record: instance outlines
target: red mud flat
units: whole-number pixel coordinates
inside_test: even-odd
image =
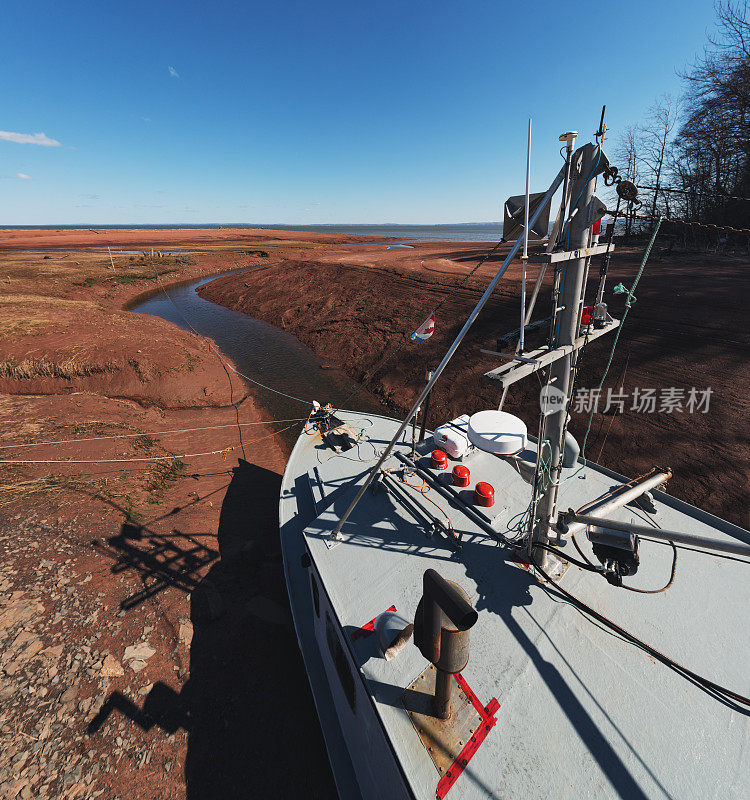
[[[747,314],[750,273],[746,259],[660,252],[656,249],[639,286],[603,390],[623,390],[627,395],[623,413],[595,413],[586,448],[587,458],[627,475],[640,475],[655,465],[672,467],[675,475],[668,488],[674,495],[742,526],[748,526],[747,492],[750,461],[750,376]],[[489,245],[419,243],[412,251],[359,248],[354,252],[331,246],[313,260],[290,259],[237,276],[221,277],[199,289],[203,297],[277,325],[294,334],[330,364],[338,365],[357,381],[367,378],[370,370],[429,314],[432,308],[463,279]],[[482,382],[482,375],[500,362],[479,352],[481,348],[495,349],[496,336],[518,327],[519,265],[514,264],[437,385],[432,402],[431,425],[498,404],[498,391]],[[421,345],[409,344],[373,378],[368,388],[402,414],[424,385],[425,372],[437,364],[497,267],[507,245],[438,311],[435,336]],[[632,410],[634,389],[655,389],[658,399],[669,386],[684,391],[683,411],[648,413]],[[505,407],[523,418],[533,433],[538,425],[538,385],[533,378],[512,387]],[[598,386],[613,340],[608,335],[586,348],[577,388]],[[613,256],[608,286],[632,283],[642,255],[640,249],[624,249]],[[688,413],[684,406],[691,388],[712,390],[708,413]],[[583,443],[589,413],[572,414],[571,431]],[[609,291],[610,310],[618,319],[623,314],[623,300]],[[590,279],[589,294],[594,294],[596,278]],[[550,311],[546,297],[539,313]]]
[[[258,263],[235,254],[149,259],[115,256],[114,271],[107,254],[5,252],[0,262],[0,460],[50,460],[63,463],[0,464],[0,797],[79,798],[264,798],[296,795],[301,784],[312,798],[334,798],[335,789],[289,612],[278,538],[278,496],[285,455],[274,425],[249,390],[208,347],[209,342],[158,319],[122,310],[138,295],[161,285]],[[115,244],[125,244],[122,230]]]
[[[0,246],[4,249],[41,249],[100,248],[113,247],[124,249],[175,247],[256,244],[260,242],[275,244],[282,242],[329,243],[349,242],[353,243],[371,241],[373,237],[358,235],[345,235],[326,233],[316,233],[258,228],[230,228],[152,229],[51,229],[0,229]]]

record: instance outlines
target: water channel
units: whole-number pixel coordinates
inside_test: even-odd
[[[199,334],[210,337],[241,373],[275,391],[248,381],[259,404],[275,419],[290,419],[307,416],[312,400],[335,405],[344,402],[358,387],[342,370],[324,367],[321,359],[291,334],[275,326],[204,299],[197,294],[196,288],[220,276],[213,275],[193,281],[177,284],[135,301],[127,310],[161,317],[188,331],[193,327]],[[365,391],[360,391],[347,406],[367,412],[389,414],[387,410]],[[282,435],[287,450],[291,448],[300,430],[294,429]]]

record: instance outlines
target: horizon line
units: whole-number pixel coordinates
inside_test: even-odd
[[[292,227],[301,229],[313,226],[320,227],[324,226],[333,227],[444,227],[462,225],[471,226],[494,225],[498,226],[503,225],[502,221],[461,221],[446,223],[420,223],[416,222],[400,223],[391,222],[369,223],[333,223],[327,222],[305,223],[262,223],[228,222],[137,222],[122,223],[112,222],[101,223],[87,222],[65,223],[34,223],[0,224],[0,230],[6,230],[23,228],[56,227],[79,227],[83,228],[106,227],[143,227],[147,226],[172,227],[191,226],[189,227],[211,226],[259,228]]]

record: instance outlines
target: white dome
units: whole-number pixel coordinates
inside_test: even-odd
[[[527,429],[525,424],[520,418],[505,412],[494,410],[485,410],[472,415],[469,421],[468,432],[469,439],[474,446],[481,450],[499,455],[513,455],[520,452],[527,446]]]

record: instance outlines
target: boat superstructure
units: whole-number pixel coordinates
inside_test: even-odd
[[[405,420],[318,407],[292,451],[279,499],[281,540],[295,624],[340,795],[344,798],[465,798],[508,797],[737,798],[750,796],[750,720],[747,703],[750,645],[745,630],[750,533],[667,495],[663,489],[672,471],[660,465],[634,481],[584,460],[567,429],[578,354],[592,339],[619,331],[598,290],[593,309],[585,311],[586,280],[592,256],[609,256],[612,241],[598,244],[595,224],[607,209],[594,195],[597,175],[615,175],[602,151],[601,126],[596,142],[574,150],[574,133],[564,134],[566,161],[550,188],[523,205],[525,232],[542,220],[558,187],[563,197],[546,253],[553,275],[553,312],[545,347],[499,354],[505,362],[486,377],[501,390],[500,405],[511,383],[536,373],[544,380],[537,435],[528,435],[522,422],[497,409],[449,421],[434,432],[416,436],[416,417],[440,374],[523,242],[520,237]],[[541,276],[521,317],[530,325]]]

